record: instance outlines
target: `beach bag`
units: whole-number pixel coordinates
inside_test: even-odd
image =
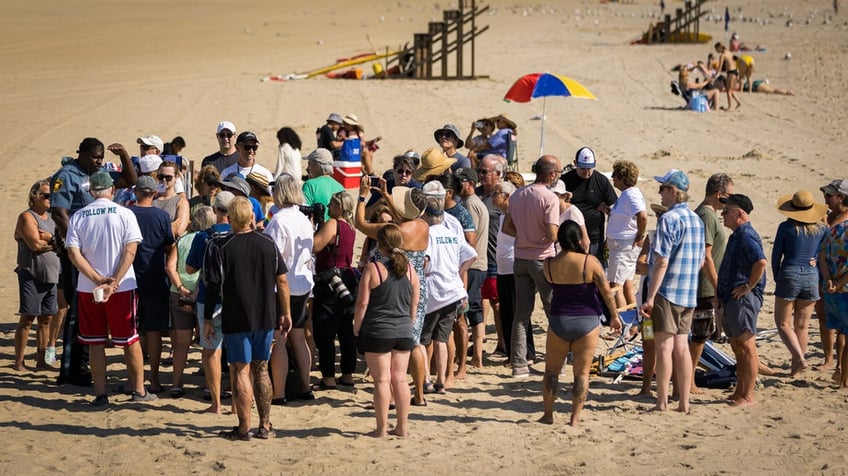
[[[736,383],[736,364],[716,370],[707,371],[705,372],[700,370],[696,371],[695,378],[695,384],[699,387],[718,389],[725,389],[729,388]]]
[[[693,91],[692,96],[689,101],[688,108],[693,111],[702,113],[710,111],[708,101],[706,96],[701,95],[698,93]]]

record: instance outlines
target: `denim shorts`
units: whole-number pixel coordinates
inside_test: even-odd
[[[818,271],[816,267],[810,266],[785,266],[780,269],[776,278],[776,286],[774,294],[778,297],[787,301],[801,300],[810,301],[816,301],[820,299],[818,277]]]

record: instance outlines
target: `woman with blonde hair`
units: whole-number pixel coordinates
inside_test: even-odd
[[[354,201],[345,190],[332,195],[328,205],[329,218],[314,236],[313,249],[315,256],[315,267],[316,283],[313,289],[312,324],[322,377],[321,389],[334,389],[337,385],[354,386],[352,374],[355,370],[357,358],[352,326],[354,294],[356,285],[354,272],[352,266],[356,234],[352,224]],[[340,364],[341,378],[337,380],[335,376],[335,340],[338,335],[341,358]],[[341,279],[342,288],[334,278]]]
[[[158,173],[156,177],[160,183],[164,190],[153,202],[153,206],[167,212],[170,215],[172,231],[175,239],[183,235],[187,230],[189,223],[189,205],[184,193],[177,193],[175,187],[179,173],[176,163],[171,161],[165,161],[160,165]]]

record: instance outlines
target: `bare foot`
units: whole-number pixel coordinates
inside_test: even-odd
[[[386,431],[375,430],[371,432],[365,434],[365,436],[366,436],[374,438],[383,438],[387,436],[387,435]]]
[[[835,365],[833,361],[829,362],[828,363],[827,361],[822,364],[813,367],[814,372],[815,371],[830,371],[835,369]]]
[[[831,377],[833,381],[840,382],[842,379],[842,374],[840,370],[841,369],[835,369]]]
[[[467,375],[465,369],[463,368],[462,370],[458,370],[455,374],[455,379],[459,380],[463,380],[465,379]]]
[[[552,414],[544,414],[542,417],[537,420],[540,423],[550,425],[554,423],[554,419]]]
[[[801,363],[795,364],[792,365],[790,375],[792,377],[794,377],[804,372],[808,367],[808,366],[805,361],[802,361]]]
[[[387,432],[391,435],[399,437],[404,438],[408,436],[408,431],[401,431],[397,428],[394,429]]]
[[[446,389],[450,389],[454,387],[455,383],[455,382],[454,378],[450,377],[449,377],[445,379],[445,381],[444,385]]]
[[[777,372],[771,368],[761,362],[760,361],[758,371],[758,375],[765,375],[767,376],[776,375]]]
[[[647,410],[646,413],[656,413],[663,412],[667,411],[667,407],[662,407],[658,405]]]
[[[13,369],[17,371],[25,371],[27,370],[26,366],[22,363],[18,364],[19,363],[15,363],[13,366]]]
[[[754,399],[747,399],[741,397],[727,404],[732,407],[744,408],[745,407],[751,407],[755,405]]]
[[[693,384],[690,388],[690,394],[693,395],[701,395],[705,394],[705,391]]]
[[[221,414],[221,407],[212,405],[204,410],[198,412],[198,413]]]
[[[741,102],[737,102],[737,104],[735,108],[735,110],[736,110],[740,109],[742,105]]]
[[[474,359],[472,359],[469,365],[472,367],[477,368],[483,368],[483,365],[481,361],[476,360],[476,358]]]

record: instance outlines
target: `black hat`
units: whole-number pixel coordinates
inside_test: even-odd
[[[721,203],[733,205],[743,210],[748,214],[750,214],[754,208],[752,202],[748,196],[741,194],[732,194],[727,197],[720,198]]]
[[[254,132],[249,131],[245,131],[241,133],[240,133],[237,138],[236,143],[243,143],[249,140],[251,140],[255,141],[259,144],[259,141],[257,137]]]

